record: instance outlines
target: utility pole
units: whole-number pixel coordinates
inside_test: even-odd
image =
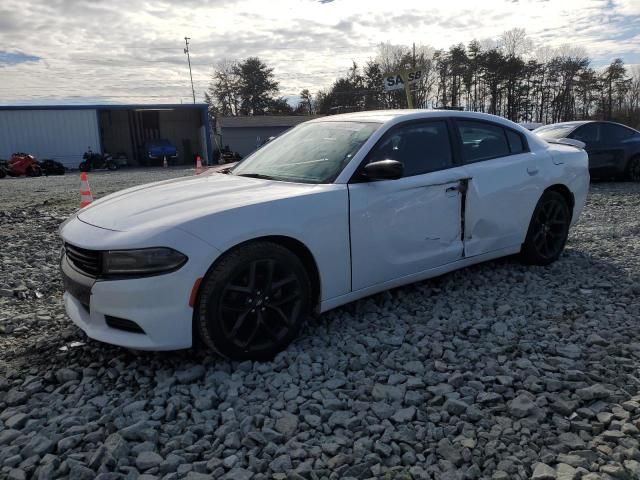
[[[412,66],[414,70],[416,66],[416,51],[415,42],[413,42]],[[410,93],[411,99],[410,108],[413,108],[414,102],[414,95],[412,90]]]
[[[184,36],[186,48],[184,49],[184,53],[187,55],[189,68],[191,83],[193,99],[193,103],[195,104],[196,103],[195,98],[195,93],[193,83],[192,73],[190,59],[189,46],[189,42],[187,41],[191,38]]]

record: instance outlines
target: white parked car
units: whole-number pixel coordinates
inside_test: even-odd
[[[571,225],[575,223],[585,203],[589,182],[587,153],[571,145],[549,144],[511,121],[485,114],[449,111],[401,110],[355,113],[322,118],[299,125],[247,157],[230,172],[176,179],[132,188],[104,197],[76,214],[60,227],[65,249],[62,261],[66,310],[73,321],[93,339],[136,349],[163,350],[189,348],[197,337],[210,348],[227,357],[260,359],[272,357],[294,339],[306,317],[390,288],[414,282],[494,258],[519,253],[528,264],[546,265],[560,257]]]

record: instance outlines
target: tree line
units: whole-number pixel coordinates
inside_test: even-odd
[[[344,75],[336,79],[330,87],[311,94],[308,89],[301,90],[297,106],[292,106],[279,94],[279,86],[272,69],[255,56],[242,62],[224,61],[215,68],[209,89],[205,96],[212,116],[287,114],[331,114],[366,110],[408,108],[404,90],[385,92],[382,81],[387,73],[420,67],[423,73],[419,81],[412,86],[413,103],[416,108],[453,108],[496,114],[517,122],[537,122],[545,124],[580,119],[601,119],[617,121],[640,128],[640,68],[630,70],[619,57],[603,68],[595,68],[583,48],[564,46],[554,49],[543,47],[535,48],[523,29],[513,29],[503,33],[497,40],[473,40],[467,44],[452,45],[448,50],[436,50],[429,46],[378,45],[376,54],[362,65],[354,64]]]

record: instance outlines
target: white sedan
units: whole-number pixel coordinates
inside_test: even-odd
[[[223,356],[238,359],[270,358],[295,338],[306,318],[380,291],[429,278],[479,262],[519,253],[525,262],[543,266],[556,260],[563,250],[570,226],[576,222],[586,200],[589,182],[587,154],[577,146],[549,144],[518,125],[499,117],[469,112],[402,110],[335,115],[301,124],[256,151],[230,171],[173,180],[127,189],[103,198],[75,214],[60,227],[65,249],[61,264],[65,287],[64,301],[70,318],[93,339],[134,349],[163,350],[189,348],[196,338]]]

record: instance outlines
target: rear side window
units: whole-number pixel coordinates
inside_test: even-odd
[[[601,124],[601,137],[603,142],[607,142],[614,143],[625,139],[631,137],[634,133],[633,131],[625,127],[618,125],[607,123]]]
[[[483,122],[465,121],[457,121],[456,123],[459,131],[462,142],[462,155],[464,163],[472,163],[488,159],[510,155],[510,149],[503,127]]]
[[[598,123],[588,123],[578,128],[575,132],[570,135],[571,138],[587,143],[598,142],[600,138],[599,133],[600,129]]]
[[[445,121],[430,121],[426,122],[412,122],[405,125],[401,125],[390,131],[372,150],[367,159],[367,163],[390,159],[403,163],[405,177],[423,174],[451,167],[453,163],[448,129]]]
[[[512,154],[516,154],[524,152],[526,150],[524,146],[523,140],[521,135],[509,129],[505,129],[510,150]]]

